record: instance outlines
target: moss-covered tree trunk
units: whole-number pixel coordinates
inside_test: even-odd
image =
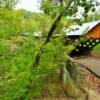
[[[67,66],[68,63],[66,63],[66,65],[65,65],[61,68],[61,72],[62,76],[61,74],[62,78],[62,85],[65,91],[69,96],[76,97],[79,95],[79,91],[74,83],[72,77],[71,79],[71,74],[67,68]],[[39,48],[35,57],[35,62],[33,64],[32,69],[36,68],[39,64],[41,55],[43,52],[44,51],[42,51],[44,46],[49,43],[47,42],[50,42],[50,38],[51,39],[53,34],[59,23],[62,17],[64,12],[65,12],[65,9],[61,11],[61,12],[55,20],[51,27],[49,33],[48,31],[48,35],[43,45]],[[32,100],[32,97],[33,93],[32,93],[34,85],[33,87],[34,84],[33,83],[34,83],[32,79],[32,82],[31,82],[29,87],[31,88],[29,90],[30,94],[29,92],[30,96],[30,100]],[[68,9],[69,8],[71,4],[71,0],[70,1],[67,6],[66,9]],[[73,71],[74,69],[73,70],[74,66],[74,65],[69,66],[72,67]],[[67,58],[66,61],[67,62],[67,60],[69,60],[69,58]],[[71,60],[70,61],[71,63]]]

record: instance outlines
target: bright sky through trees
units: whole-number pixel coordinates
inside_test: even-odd
[[[20,8],[33,12],[40,12],[39,7],[39,5],[38,0],[19,0],[21,1],[17,4],[16,8],[20,9],[18,8]]]
[[[41,12],[41,10],[39,8],[40,5],[38,1],[40,0],[19,0],[21,1],[17,4],[16,8],[19,9],[21,8],[32,12]],[[96,10],[99,12],[100,10],[100,5],[99,8],[98,6]],[[99,0],[95,0],[99,2],[100,2]]]

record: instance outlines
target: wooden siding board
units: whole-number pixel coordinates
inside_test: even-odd
[[[86,34],[88,38],[99,38],[100,40],[100,24],[97,25],[91,30]]]

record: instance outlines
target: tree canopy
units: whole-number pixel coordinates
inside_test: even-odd
[[[91,12],[95,11],[95,5],[97,5],[98,7],[97,3],[98,5],[98,2],[94,0],[90,1],[92,0],[83,0],[85,1],[81,0],[70,0],[72,1],[68,0],[42,0],[41,5],[42,5],[41,8],[44,12],[45,13],[51,15],[53,18],[59,13],[63,10],[65,9],[64,15],[67,16],[73,17],[71,16],[76,17],[77,12],[81,9],[78,8],[80,7],[84,10],[82,14],[82,15],[84,18],[85,20],[87,18],[89,11],[93,11]],[[67,8],[66,7],[69,1],[70,2],[71,2],[70,6],[71,7]]]
[[[12,8],[17,4],[19,0],[0,0],[0,7],[11,8]]]

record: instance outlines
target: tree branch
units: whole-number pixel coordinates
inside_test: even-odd
[[[60,21],[62,17],[64,12],[66,11],[64,10],[61,11],[61,12],[55,20],[49,32],[48,31],[48,35],[44,44],[44,45],[48,43],[50,40],[50,39],[52,36]],[[70,1],[65,9],[68,9],[70,6],[72,2],[72,0],[70,0]],[[62,0],[61,4],[63,1],[64,0]]]

